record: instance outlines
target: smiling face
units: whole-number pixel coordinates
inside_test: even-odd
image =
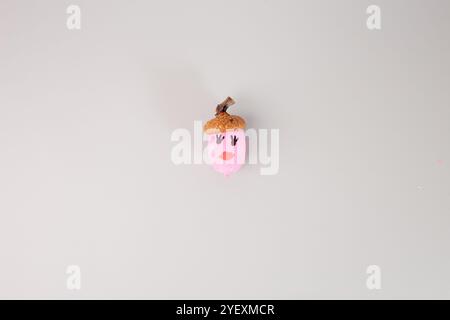
[[[230,130],[223,132],[208,134],[208,153],[212,165],[215,170],[222,173],[226,176],[239,170],[242,165],[245,161],[246,146],[245,141],[245,134],[243,129],[237,129],[233,130]]]

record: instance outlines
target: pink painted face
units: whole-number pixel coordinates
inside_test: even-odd
[[[225,132],[208,135],[208,153],[211,164],[215,170],[227,176],[239,170],[245,161],[246,146],[245,137],[245,133],[243,129],[237,129],[233,130],[229,130]]]

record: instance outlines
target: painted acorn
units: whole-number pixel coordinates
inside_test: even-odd
[[[204,126],[204,131],[208,136],[208,153],[211,164],[215,170],[227,176],[239,170],[245,161],[246,148],[245,133],[244,131],[246,124],[245,120],[241,117],[236,115],[230,115],[227,111],[229,107],[236,103],[231,97],[229,97],[217,106],[215,117],[207,122]]]

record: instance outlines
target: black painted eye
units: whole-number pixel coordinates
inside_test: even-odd
[[[219,144],[223,141],[225,137],[222,135],[216,135],[216,143]]]
[[[236,143],[239,139],[237,136],[233,135],[231,137],[231,145],[234,146],[236,145]]]

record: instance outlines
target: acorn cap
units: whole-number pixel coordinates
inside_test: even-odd
[[[204,132],[210,134],[229,131],[233,131],[239,129],[244,129],[246,124],[244,119],[242,117],[235,115],[230,115],[227,111],[227,109],[236,102],[230,97],[227,97],[223,102],[216,107],[216,111],[215,118],[208,121],[204,126]]]

